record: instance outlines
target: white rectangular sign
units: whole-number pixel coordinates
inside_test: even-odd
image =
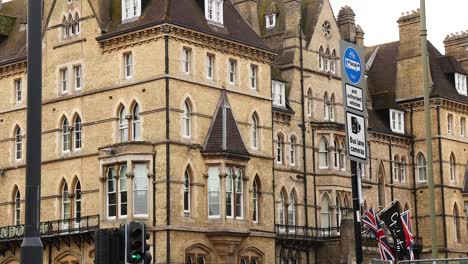
[[[366,144],[365,117],[361,116],[348,112],[346,112],[348,139],[349,155],[358,158],[365,160],[367,155],[366,150]]]
[[[346,84],[345,89],[346,95],[346,99],[347,107],[355,109],[361,111],[363,111],[363,97],[362,90],[361,88]]]

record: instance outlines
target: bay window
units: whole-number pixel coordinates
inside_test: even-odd
[[[133,207],[135,217],[136,216],[147,216],[148,214],[148,170],[146,164],[135,164],[134,170],[133,199],[134,197],[133,203],[134,201]]]
[[[210,167],[208,170],[208,217],[220,217],[220,184],[219,171],[218,167]]]

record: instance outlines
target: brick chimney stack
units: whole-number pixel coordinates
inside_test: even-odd
[[[401,17],[397,21],[399,25],[400,46],[399,53],[399,59],[402,59],[417,56],[421,54],[420,25],[420,13],[419,9],[404,13],[403,12]]]
[[[349,42],[356,43],[356,33],[355,16],[356,16],[354,12],[350,6],[345,6],[340,9],[337,20],[337,22],[341,35],[342,39]]]
[[[461,64],[465,71],[468,71],[468,29],[466,31],[448,35],[444,40],[445,52],[446,55],[450,55],[456,58]]]

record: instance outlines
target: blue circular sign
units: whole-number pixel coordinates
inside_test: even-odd
[[[361,60],[357,51],[352,47],[348,47],[344,53],[344,56],[343,60],[345,72],[348,78],[353,84],[358,84],[361,79]]]

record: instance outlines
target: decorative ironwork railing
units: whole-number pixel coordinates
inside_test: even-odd
[[[335,238],[335,239],[340,237],[340,227],[333,227],[323,228],[311,227],[292,225],[276,225],[276,232],[277,238],[294,239],[317,240],[322,240]]]
[[[79,218],[59,220],[47,221],[40,223],[40,237],[46,237],[79,234],[93,231],[99,229],[100,220],[99,215],[92,215],[90,216],[84,216]],[[17,225],[15,226],[10,226],[0,227],[0,242],[5,241],[15,240],[22,239],[24,235],[24,225]]]

